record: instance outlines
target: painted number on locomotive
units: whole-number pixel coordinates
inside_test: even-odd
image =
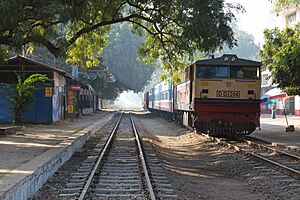
[[[216,96],[219,97],[226,97],[239,98],[240,96],[240,91],[231,91],[217,90],[216,92]]]

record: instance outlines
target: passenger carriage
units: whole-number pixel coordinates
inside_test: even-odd
[[[148,99],[148,103],[146,100],[146,104],[147,105],[143,106],[147,108],[152,112],[160,111],[158,112],[163,116],[170,118],[172,117],[173,109],[173,85],[170,83],[165,82],[161,82],[144,94],[144,99]]]

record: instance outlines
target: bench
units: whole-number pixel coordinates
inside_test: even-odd
[[[17,130],[18,131],[19,131],[21,127],[19,126],[11,126],[7,127],[0,127],[0,135],[13,134],[15,134]]]

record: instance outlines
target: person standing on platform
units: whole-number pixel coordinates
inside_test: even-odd
[[[272,115],[271,113],[272,119],[274,119],[276,118],[276,104],[275,102],[272,106]]]

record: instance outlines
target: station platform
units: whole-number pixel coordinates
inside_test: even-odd
[[[300,116],[289,115],[283,116],[285,115],[276,115],[276,119],[272,119],[271,114],[262,114],[260,119],[261,123],[261,130],[257,130],[251,134],[249,136],[254,137],[271,143],[276,146],[282,146],[287,148],[288,149],[299,152],[300,154]],[[286,129],[287,125],[294,125],[296,131],[292,132],[286,132]],[[287,121],[286,123],[286,119],[287,117]]]
[[[81,148],[88,138],[96,132],[110,120],[114,116],[114,112],[106,112],[100,111],[93,114],[94,115],[84,116],[74,120],[69,119],[48,125],[26,125],[14,134],[5,135],[1,133],[0,138],[0,200],[11,200],[13,199],[24,200],[29,198],[35,194],[46,181],[54,174],[56,170],[66,162],[77,149]]]

